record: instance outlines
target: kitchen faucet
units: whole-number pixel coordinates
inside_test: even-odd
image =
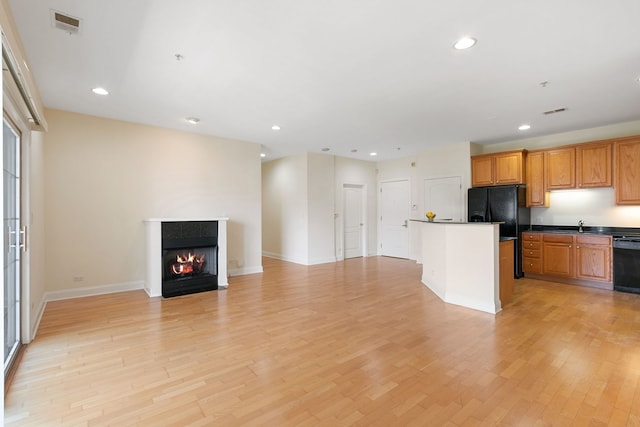
[[[584,221],[583,220],[579,220],[578,223],[578,227],[579,225],[578,231],[579,233],[583,233],[583,228],[582,228],[584,224]]]

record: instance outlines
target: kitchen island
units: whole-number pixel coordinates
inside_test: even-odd
[[[500,299],[500,240],[498,223],[471,223],[431,222],[419,220],[411,220],[412,232],[419,235],[419,249],[416,255],[417,262],[423,264],[422,282],[441,299],[446,302],[494,314],[500,311],[502,307]]]

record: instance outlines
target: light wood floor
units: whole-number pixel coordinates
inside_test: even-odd
[[[231,278],[230,289],[170,299],[150,298],[140,291],[48,303],[36,340],[29,345],[5,401],[6,426],[96,425],[193,426],[203,425],[332,426],[465,426],[488,425],[523,426],[636,426],[640,424],[640,296],[525,279],[516,281],[514,301],[496,316],[444,303],[419,282],[420,267],[411,261],[376,257],[308,267],[264,259],[265,273]]]

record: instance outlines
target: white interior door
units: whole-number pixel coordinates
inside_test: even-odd
[[[389,256],[401,258],[408,258],[409,253],[408,224],[410,216],[410,185],[409,180],[399,180],[397,181],[385,182],[381,183],[380,203],[381,211],[381,254],[385,256]]]
[[[362,186],[345,184],[343,188],[344,202],[344,258],[350,258],[359,257],[364,255],[364,249],[366,246],[364,243],[364,219],[363,198],[364,192]]]
[[[424,209],[425,213],[429,211],[436,213],[436,221],[454,221],[459,222],[463,221],[464,215],[464,208],[462,200],[461,177],[452,177],[428,179],[424,179]]]

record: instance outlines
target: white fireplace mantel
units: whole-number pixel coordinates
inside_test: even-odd
[[[151,297],[162,296],[162,240],[161,225],[163,222],[194,221],[218,221],[218,289],[225,289],[228,287],[227,270],[227,221],[230,219],[226,217],[215,217],[213,218],[152,218],[144,220],[146,236],[146,274],[144,287],[147,294]]]

